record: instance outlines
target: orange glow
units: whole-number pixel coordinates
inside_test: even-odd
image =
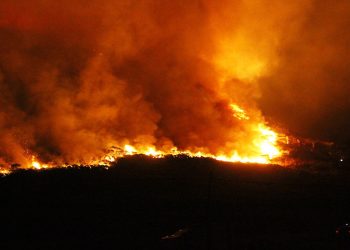
[[[282,156],[283,152],[278,145],[278,139],[281,135],[274,131],[265,124],[263,123],[252,124],[255,135],[248,148],[252,151],[246,153],[245,155],[240,153],[234,149],[230,152],[223,154],[220,153],[216,155],[211,153],[193,150],[180,150],[176,147],[173,147],[167,150],[160,150],[152,145],[135,145],[125,144],[122,148],[124,149],[112,150],[100,158],[102,159],[93,160],[89,162],[74,162],[70,165],[86,165],[107,166],[107,167],[115,162],[120,158],[127,156],[140,154],[155,158],[161,158],[170,155],[186,155],[190,157],[202,157],[215,159],[219,161],[249,163],[268,164],[274,162],[275,159]],[[239,105],[231,103],[229,106],[232,110],[232,116],[236,119],[242,122],[251,122],[248,114]],[[42,170],[52,168],[59,164],[49,164],[40,162],[35,156],[31,156],[29,163],[24,169]],[[9,169],[5,168],[1,170],[0,174],[7,174],[11,172]],[[64,163],[61,167],[67,167]]]
[[[47,1],[3,0],[0,4],[0,13],[6,13],[0,21],[0,39],[5,42],[0,48],[1,57],[0,82],[0,173],[7,173],[17,169],[30,169],[41,170],[55,167],[80,166],[110,166],[123,157],[140,154],[155,158],[183,154],[192,157],[207,157],[221,161],[266,164],[278,162],[285,154],[281,147],[283,135],[265,119],[261,110],[264,82],[274,70],[279,61],[280,45],[286,39],[285,30],[289,30],[289,20],[298,20],[298,4],[282,4],[277,1],[267,5],[256,1],[207,1],[182,3],[178,1],[128,1],[92,0],[87,4],[80,1]]]
[[[267,156],[271,160],[281,155],[281,153],[277,146],[277,133],[273,131],[269,128],[262,124],[259,124],[258,129],[259,133],[260,131],[260,135],[259,137],[255,142],[257,145],[261,150],[262,155]]]
[[[132,155],[137,153],[137,151],[133,146],[129,145],[125,145],[124,148],[125,154],[128,155]]]
[[[230,38],[225,38],[219,41],[218,44],[219,48],[216,56],[215,57],[214,61],[218,69],[222,71],[225,81],[228,77],[233,76],[241,80],[250,81],[256,80],[257,78],[265,73],[268,58],[262,56],[254,45],[254,41],[250,40],[250,38],[246,37],[242,34],[238,35],[238,36]]]
[[[0,169],[0,175],[6,175],[11,173],[12,172],[8,169]]]
[[[30,163],[29,168],[31,168],[36,170],[47,169],[51,167],[47,164],[40,163],[36,158],[37,157],[33,156],[31,158],[31,165]]]
[[[250,119],[249,116],[247,116],[246,112],[236,104],[230,104],[230,106],[232,109],[234,113],[233,116],[240,120],[248,120]]]

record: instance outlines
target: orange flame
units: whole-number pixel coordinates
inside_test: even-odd
[[[90,166],[92,165],[109,167],[109,166],[120,158],[127,156],[140,154],[155,158],[161,158],[170,155],[187,155],[190,157],[202,157],[215,159],[219,161],[249,163],[268,164],[274,162],[274,160],[280,157],[285,153],[279,146],[279,139],[282,135],[274,131],[265,124],[263,123],[258,123],[254,125],[254,130],[256,134],[255,139],[251,142],[251,146],[256,150],[253,155],[251,151],[246,155],[240,155],[235,149],[230,153],[216,155],[200,151],[180,150],[178,148],[174,147],[168,150],[160,150],[152,145],[135,145],[125,144],[122,150],[112,150],[108,153],[104,155],[101,159],[83,163],[73,163],[69,165],[79,164],[78,165],[84,164]],[[32,155],[28,165],[23,168],[25,169],[42,170],[56,167],[58,165],[51,163],[49,164],[40,162],[36,156]],[[232,110],[232,115],[237,119],[241,121],[248,121],[250,118],[246,112],[238,104],[231,104],[229,105]],[[8,168],[1,168],[0,174],[7,174],[11,172]],[[64,163],[61,167],[68,167]]]
[[[46,169],[50,167],[48,164],[44,164],[38,161],[36,157],[34,156],[31,157],[31,162],[28,168],[31,168],[37,170]]]
[[[118,155],[108,155],[103,158],[117,159],[126,155],[130,155],[141,154],[157,158],[163,157],[167,155],[187,155],[191,157],[201,157],[212,158],[221,161],[232,162],[253,163],[268,164],[273,162],[277,158],[283,156],[283,150],[279,146],[279,137],[283,137],[263,123],[259,123],[255,125],[256,138],[251,142],[256,151],[254,155],[245,156],[240,154],[234,150],[233,153],[224,155],[216,155],[199,151],[179,150],[175,147],[174,147],[167,151],[158,150],[153,146],[145,146],[137,147],[130,145],[124,145],[124,151]],[[249,117],[243,109],[236,104],[229,104],[233,112],[233,116],[240,120],[249,120]]]
[[[200,4],[180,4],[175,1],[148,1],[136,4],[126,1],[89,1],[89,4],[58,2],[51,0],[30,2],[22,0],[15,4],[8,0],[0,5],[0,12],[7,13],[0,21],[0,38],[6,42],[0,49],[2,54],[0,76],[1,97],[0,124],[0,172],[7,173],[15,169],[31,169],[40,170],[61,166],[82,165],[109,166],[121,157],[140,154],[155,158],[183,154],[193,157],[207,157],[222,161],[259,163],[264,164],[276,162],[284,153],[280,146],[280,139],[283,135],[272,129],[264,119],[256,104],[261,94],[259,80],[273,72],[279,61],[279,43],[285,39],[284,32],[289,26],[282,23],[296,16],[298,4],[285,7],[284,11],[272,15],[270,9],[284,9],[278,2],[268,5],[245,1],[204,1]],[[23,65],[31,65],[30,71]]]

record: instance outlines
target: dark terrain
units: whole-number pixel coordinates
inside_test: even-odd
[[[336,226],[350,220],[349,173],[345,168],[319,173],[312,173],[305,171],[288,169],[276,166],[264,166],[248,164],[233,164],[221,163],[207,159],[192,159],[185,157],[169,157],[165,159],[151,159],[141,156],[137,156],[119,160],[117,164],[109,169],[101,168],[79,168],[57,169],[39,172],[33,171],[22,171],[0,178],[1,220],[1,249],[180,249],[328,249],[350,249],[347,239],[337,239],[335,233]],[[178,237],[171,240],[173,233]],[[170,239],[161,239],[168,235]]]

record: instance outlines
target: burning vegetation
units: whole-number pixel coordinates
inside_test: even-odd
[[[158,150],[154,145],[145,145],[141,144],[136,147],[132,145],[126,144],[122,146],[112,146],[101,158],[97,158],[90,161],[75,161],[68,163],[60,164],[60,167],[66,167],[78,164],[79,165],[109,166],[111,164],[117,161],[117,159],[127,156],[140,154],[156,158],[161,158],[170,155],[185,155],[191,157],[199,157],[212,158],[220,161],[265,164],[270,163],[282,156],[283,152],[278,145],[281,141],[277,133],[273,131],[263,123],[253,124],[256,135],[250,146],[252,150],[248,156],[241,156],[238,151],[233,149],[229,155],[223,153],[216,155],[209,152],[185,150],[180,150],[175,147],[173,147],[166,151],[164,150]],[[58,166],[56,162],[43,163],[35,156],[32,154],[27,164],[23,166],[17,163],[11,164],[11,168],[7,167],[3,167],[0,172],[4,174],[9,173],[11,170],[20,169],[30,169],[39,170],[53,168]],[[232,104],[233,116],[240,120],[242,119],[249,120],[249,118],[245,112],[235,104]]]
[[[279,90],[279,80],[290,81],[275,75],[281,75],[286,62],[285,55],[295,43],[295,38],[309,23],[309,16],[326,6],[315,6],[312,1],[241,1],[177,1],[131,0],[115,1],[107,0],[86,2],[81,0],[61,1],[43,1],[5,0],[0,2],[0,145],[0,170],[4,173],[16,168],[42,169],[76,164],[89,165],[107,165],[126,155],[143,154],[155,157],[183,154],[193,157],[208,157],[223,161],[264,163],[279,162],[286,154],[287,137],[282,131],[271,125],[272,118],[287,128],[284,116],[280,116],[271,100],[284,96],[284,90],[271,97],[273,88]],[[269,118],[265,120],[261,107],[265,108]],[[335,4],[335,9],[342,9],[343,5]],[[287,75],[295,75],[291,69]]]

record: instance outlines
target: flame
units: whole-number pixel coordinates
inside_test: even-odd
[[[241,155],[235,150],[230,154],[222,154],[216,155],[200,151],[180,150],[178,148],[174,147],[167,151],[158,150],[153,146],[145,146],[137,147],[128,144],[124,146],[124,151],[121,153],[112,155],[108,155],[103,158],[117,159],[126,155],[130,155],[141,154],[156,158],[160,158],[169,155],[187,155],[191,157],[201,157],[212,158],[221,161],[232,162],[251,163],[268,164],[273,162],[277,158],[283,156],[283,151],[279,147],[279,137],[285,138],[285,136],[274,131],[265,124],[263,123],[258,123],[254,129],[256,136],[251,146],[256,149],[255,155],[251,155],[247,156]],[[233,103],[229,105],[231,107],[234,117],[239,120],[248,121],[250,118],[243,108],[236,104]]]
[[[234,112],[233,116],[240,120],[249,120],[250,118],[243,109],[236,104],[230,104],[230,106],[233,112]]]
[[[6,169],[0,169],[0,175],[4,175],[2,176],[10,174],[12,172],[10,170],[5,168]]]
[[[31,162],[28,168],[31,168],[36,170],[47,169],[50,167],[48,164],[44,164],[39,162],[35,156],[32,156],[31,158]]]
[[[137,4],[127,1],[91,1],[88,5],[78,2],[73,5],[63,2],[56,5],[58,11],[51,11],[52,0],[30,3],[14,4],[9,0],[5,0],[5,4],[0,4],[0,12],[8,13],[0,22],[0,38],[6,42],[1,48],[0,90],[0,142],[0,172],[7,173],[17,169],[32,169],[39,170],[76,165],[81,166],[110,166],[122,157],[140,154],[155,158],[183,154],[192,157],[207,157],[221,161],[266,164],[275,162],[286,153],[280,147],[280,138],[284,136],[272,128],[264,119],[256,104],[261,93],[259,80],[271,73],[278,62],[280,39],[284,41],[284,20],[294,20],[295,14],[287,5],[286,11],[273,15],[270,10],[283,8],[277,2],[269,5],[246,1],[204,1],[199,5],[195,3],[180,4],[175,1],[148,1]],[[44,15],[37,15],[37,9],[43,10]],[[22,65],[31,65],[30,71]],[[27,9],[24,17],[22,8]]]
[[[137,153],[137,151],[133,146],[129,145],[125,145],[124,148],[125,154],[128,155],[132,155],[136,153]]]
[[[108,152],[99,159],[88,162],[74,162],[70,164],[61,164],[60,167],[65,167],[73,165],[102,166],[108,167],[122,157],[140,154],[155,158],[161,158],[170,155],[176,156],[179,155],[186,155],[190,157],[200,157],[211,158],[219,161],[249,163],[268,164],[274,162],[274,160],[284,155],[284,153],[279,146],[279,137],[285,138],[285,136],[274,131],[264,123],[260,123],[254,124],[253,129],[256,135],[250,146],[255,149],[254,153],[248,152],[250,154],[244,155],[240,155],[234,148],[231,153],[221,154],[217,155],[201,151],[191,150],[179,150],[176,146],[166,150],[157,149],[154,145],[134,145],[126,144],[121,148],[115,147],[115,149]],[[39,158],[31,154],[29,162],[23,169],[27,169],[40,170],[54,168],[59,164],[48,163],[44,163],[37,159]],[[232,103],[228,105],[232,111],[232,116],[236,119],[242,122],[249,122],[250,118],[246,111],[237,104]],[[0,167],[0,174],[7,174],[12,173],[10,169]]]
[[[277,157],[281,155],[281,153],[276,144],[277,144],[277,133],[273,131],[269,128],[262,124],[259,124],[258,129],[260,131],[261,135],[260,140],[258,139],[256,143],[260,149],[263,155],[267,155],[270,160]]]

